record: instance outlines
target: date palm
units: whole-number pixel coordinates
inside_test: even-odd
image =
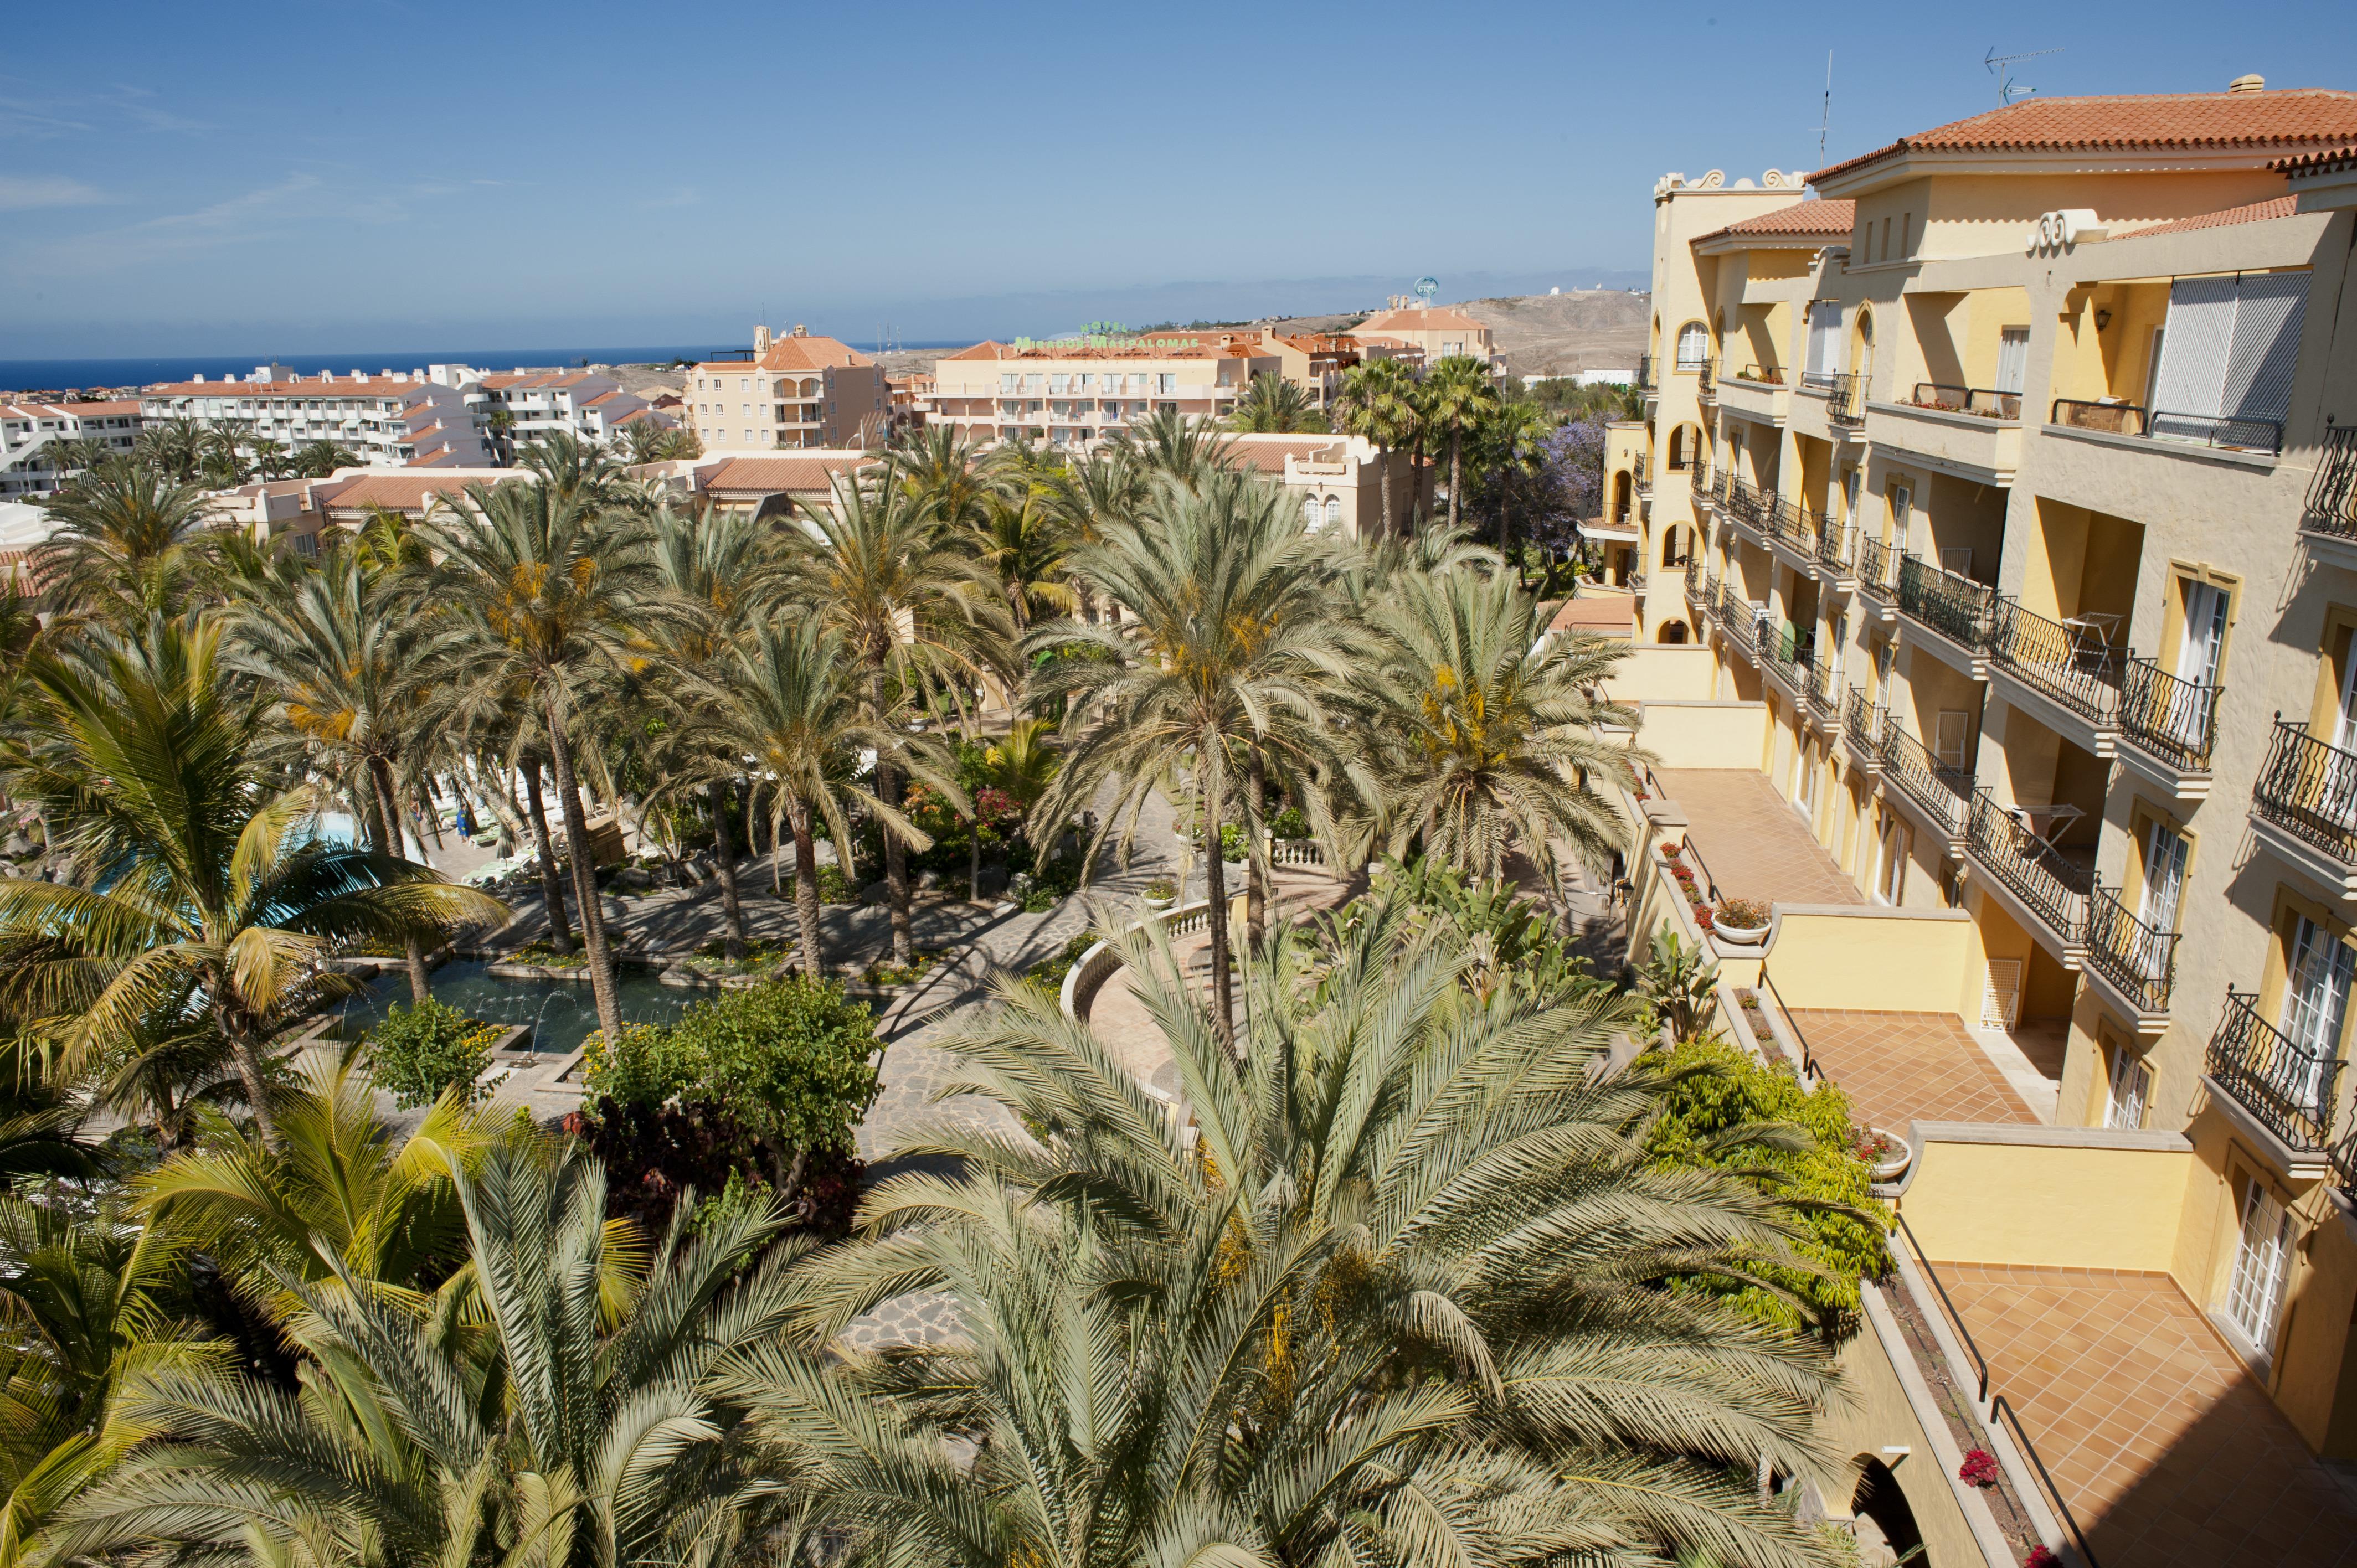
[[[205,456],[207,430],[203,423],[183,414],[145,423],[135,441],[134,454],[140,465],[155,470],[161,478],[185,484],[196,481]]]
[[[993,498],[985,502],[983,518],[963,531],[963,541],[1003,599],[1009,621],[1019,635],[1045,616],[1072,611],[1078,601],[1062,571],[1071,551],[1071,539],[1054,510],[1041,499]]]
[[[1345,371],[1343,384],[1336,395],[1335,407],[1340,429],[1370,440],[1379,450],[1379,478],[1383,534],[1394,532],[1400,527],[1392,492],[1392,453],[1416,441],[1420,424],[1415,378],[1402,360],[1386,357],[1367,360]]]
[[[461,500],[436,508],[419,530],[436,562],[412,580],[413,601],[438,617],[436,650],[450,681],[513,700],[528,711],[552,769],[574,871],[583,937],[599,1024],[610,1040],[620,1029],[613,957],[588,859],[587,819],[577,784],[574,734],[597,690],[639,655],[644,640],[694,613],[665,592],[651,554],[651,530],[636,509],[600,500],[619,488],[619,467],[567,442],[530,455],[547,467],[539,482],[468,485]]]
[[[54,532],[32,551],[31,567],[52,611],[74,619],[95,617],[135,625],[151,612],[176,613],[188,599],[210,551],[205,530],[203,491],[147,466],[111,461],[82,476],[74,485],[40,503]]]
[[[217,625],[156,620],[138,642],[104,636],[81,659],[38,654],[27,664],[25,728],[8,743],[14,794],[44,807],[53,835],[72,855],[79,880],[66,883],[0,878],[0,1007],[44,1020],[78,1058],[135,1036],[163,1015],[204,1024],[226,1043],[264,1140],[276,1143],[264,1058],[274,1037],[352,984],[318,961],[339,942],[442,938],[457,928],[504,916],[504,908],[486,894],[446,883],[428,867],[317,835],[323,794],[307,785],[274,793],[255,762],[265,703],[229,673]]]
[[[1010,495],[1009,465],[1001,452],[981,453],[959,426],[930,425],[905,431],[888,451],[891,478],[937,523],[954,532],[981,527],[985,521],[990,503]]]
[[[1236,763],[1272,757],[1305,777],[1342,767],[1327,715],[1326,692],[1342,660],[1348,632],[1328,608],[1334,575],[1329,552],[1305,530],[1298,510],[1277,486],[1230,473],[1208,480],[1200,491],[1167,477],[1140,521],[1110,523],[1099,542],[1075,553],[1074,570],[1097,584],[1134,618],[1118,628],[1059,619],[1034,629],[1026,649],[1054,656],[1037,662],[1027,691],[1034,702],[1065,702],[1065,764],[1033,814],[1048,823],[1060,822],[1111,786],[1116,800],[1087,850],[1091,858],[1116,832],[1125,858],[1141,810],[1167,776],[1191,769],[1201,809],[1211,905],[1211,981],[1219,1015],[1225,1018],[1232,998],[1221,831],[1241,805],[1249,839],[1257,842],[1256,800],[1237,786]]]
[[[320,439],[307,443],[292,454],[287,467],[293,475],[305,478],[328,478],[342,468],[363,466],[363,460],[335,442]]]
[[[1505,574],[1461,570],[1444,575],[1404,574],[1377,610],[1381,643],[1359,681],[1377,738],[1377,766],[1387,784],[1394,854],[1419,833],[1428,854],[1486,879],[1501,876],[1510,853],[1520,853],[1542,868],[1552,904],[1559,896],[1558,843],[1591,865],[1601,865],[1622,842],[1619,819],[1587,777],[1631,778],[1635,753],[1600,727],[1634,728],[1633,712],[1594,695],[1626,648],[1580,632],[1550,632],[1540,603]]]
[[[1447,524],[1453,530],[1459,525],[1462,492],[1462,449],[1467,434],[1494,415],[1503,404],[1486,362],[1470,356],[1447,356],[1432,367],[1423,384],[1426,419],[1447,440],[1450,496]]]
[[[827,503],[803,503],[810,541],[794,552],[794,592],[840,636],[845,652],[863,674],[868,724],[880,726],[899,707],[901,693],[919,697],[945,695],[963,713],[967,682],[986,670],[1009,676],[996,585],[981,574],[939,514],[939,500],[926,500],[896,481],[863,485],[837,477]],[[912,941],[906,840],[888,832],[884,851],[894,962],[910,961]],[[901,770],[889,752],[878,757],[875,792],[881,804],[897,811],[901,799]]]
[[[1160,410],[1140,424],[1119,432],[1116,441],[1130,447],[1138,465],[1148,472],[1172,477],[1190,488],[1199,488],[1214,474],[1230,470],[1234,467],[1234,446],[1211,419],[1182,414],[1174,409]]]
[[[1323,416],[1310,407],[1303,388],[1279,374],[1255,374],[1232,416],[1232,426],[1239,432],[1289,434],[1322,430],[1327,426]]]
[[[48,450],[51,465],[62,482],[98,467],[107,459],[109,454],[105,445],[95,439],[76,436],[53,442]]]
[[[970,1116],[911,1138],[899,1156],[952,1156],[952,1174],[895,1176],[870,1197],[863,1241],[814,1260],[804,1326],[823,1338],[888,1296],[934,1288],[956,1301],[966,1342],[846,1367],[866,1408],[783,1356],[748,1355],[731,1388],[846,1526],[917,1558],[998,1564],[1222,1561],[1304,1564],[1362,1560],[1512,1563],[1704,1554],[1722,1563],[1823,1568],[1831,1552],[1814,1530],[1756,1498],[1748,1474],[1763,1458],[1794,1469],[1811,1455],[1810,1421],[1835,1388],[1824,1352],[1664,1285],[1682,1273],[1785,1255],[1793,1216],[1725,1173],[1651,1165],[1641,1136],[1669,1080],[1648,1069],[1602,1070],[1635,1007],[1606,988],[1530,985],[1494,968],[1491,950],[1449,918],[1379,897],[1320,934],[1315,958],[1286,930],[1255,961],[1241,1059],[1179,975],[1168,948],[1133,935],[1125,950],[1186,1086],[1186,1125],[1127,1073],[1122,1056],[1048,998],[1005,984],[1000,1012],[939,1043],[963,1064],[957,1085],[1034,1131],[1029,1140],[990,1135]],[[966,1478],[942,1454],[951,1433],[977,1455]]]
[[[769,1211],[725,1208],[690,1231],[688,1205],[649,1262],[607,1218],[604,1171],[576,1153],[512,1144],[450,1178],[464,1221],[463,1267],[421,1313],[413,1296],[339,1271],[334,1284],[293,1287],[304,1309],[302,1391],[159,1376],[135,1408],[171,1432],[82,1498],[54,1540],[76,1557],[172,1546],[200,1561],[248,1561],[294,1568],[399,1568],[405,1564],[493,1563],[534,1568],[621,1568],[642,1563],[715,1564],[742,1535],[762,1537],[781,1521],[780,1487],[750,1466],[738,1414],[707,1392],[716,1365],[752,1344],[777,1338],[790,1301],[786,1269],[797,1249],[770,1247],[781,1221]]]

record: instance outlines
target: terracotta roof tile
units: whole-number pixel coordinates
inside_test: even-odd
[[[799,337],[790,335],[773,340],[768,352],[758,360],[717,360],[700,363],[695,369],[705,373],[737,371],[803,372],[832,368],[871,366],[874,361],[831,337],[806,335]]]
[[[2286,174],[2295,178],[2357,167],[2357,143],[2324,151],[2313,152],[2279,159],[2270,164],[2270,168]]]
[[[1488,331],[1483,324],[1452,308],[1437,306],[1421,309],[1387,310],[1376,312],[1361,324],[1352,333],[1354,337],[1405,330],[1437,330],[1458,329]]]
[[[738,457],[728,460],[705,481],[706,491],[725,497],[794,493],[826,493],[834,476],[867,467],[878,460],[864,455],[843,455],[829,456]]]
[[[378,507],[403,512],[422,513],[439,497],[460,495],[468,482],[503,483],[508,476],[493,478],[474,475],[464,480],[435,480],[404,473],[372,473],[357,478],[331,492],[315,492],[320,504],[334,512],[357,512]],[[517,470],[515,477],[529,478],[527,471]]]
[[[1909,152],[2201,150],[2291,148],[2316,144],[2345,145],[2357,139],[2357,93],[2326,89],[2291,89],[2259,91],[2030,99],[1896,140],[1888,145],[1818,170],[1807,177],[1812,184]]]
[[[2122,238],[2130,238],[2233,226],[2296,216],[2298,209],[2298,198],[2284,196],[2238,207],[2178,220],[2127,232]]]
[[[1549,631],[1583,630],[1610,636],[1633,636],[1633,598],[1626,596],[1598,596],[1566,600],[1547,625]]]
[[[1847,199],[1814,199],[1799,201],[1701,236],[1706,240],[1722,236],[1815,236],[1847,235],[1855,229],[1855,203]]]

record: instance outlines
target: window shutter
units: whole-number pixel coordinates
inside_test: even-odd
[[[2233,343],[2236,280],[2231,276],[2180,279],[2172,285],[2160,363],[2148,424],[2155,435],[2179,434],[2206,438],[2213,420],[2221,413],[2225,375]],[[2172,432],[2170,416],[2185,416]]]
[[[2233,338],[2224,380],[2221,413],[2232,418],[2280,423],[2288,417],[2298,338],[2310,276],[2307,272],[2250,275],[2238,280]]]

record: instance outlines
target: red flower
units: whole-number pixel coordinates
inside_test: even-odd
[[[1706,905],[1698,903],[1693,906],[1695,917],[1701,929],[1707,930],[1713,929],[1714,919],[1714,912]]]
[[[1958,1472],[1959,1478],[1970,1485],[1985,1489],[1995,1487],[1999,1477],[1999,1466],[1995,1457],[1985,1450],[1975,1448],[1966,1454]]]
[[[2060,1568],[2060,1559],[2045,1545],[2041,1544],[2033,1548],[2025,1560],[2024,1568]]]

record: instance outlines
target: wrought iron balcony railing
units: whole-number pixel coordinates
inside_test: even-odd
[[[1759,658],[1760,635],[1764,620],[1756,607],[1730,594],[1722,596],[1719,615],[1720,635],[1723,641],[1756,663]]]
[[[1910,554],[1899,560],[1898,599],[1900,611],[1975,653],[1987,651],[1989,627],[1996,600],[1994,587],[1944,570]]]
[[[2357,540],[2357,424],[2328,430],[2319,464],[2305,501],[2302,527],[2307,531],[2346,540]]]
[[[2130,656],[2126,662],[2119,719],[2122,734],[2131,744],[2184,772],[2205,772],[2210,768],[2222,688],[2216,683],[2192,683],[2160,669],[2156,661]]]
[[[1846,575],[1851,567],[1857,536],[1856,528],[1835,525],[1830,519],[1820,517],[1814,554],[1817,564],[1838,575]]]
[[[1829,719],[1838,722],[1841,717],[1841,689],[1839,670],[1819,653],[1809,662],[1805,693],[1813,707]]]
[[[1716,366],[1715,361],[1709,359],[1705,359],[1695,362],[1690,367],[1683,361],[1680,366],[1681,370],[1692,368],[1697,375],[1696,390],[1698,397],[1709,397],[1715,395],[1714,378]]]
[[[1893,719],[1886,718],[1881,738],[1883,770],[1920,807],[1953,836],[1961,835],[1965,828],[1973,786],[1971,767],[1942,762]]]
[[[2208,446],[2276,453],[2282,450],[2283,424],[2279,420],[2237,415],[2211,415],[2157,410],[2132,403],[2058,398],[2050,406],[2050,423],[2062,426]]]
[[[1900,556],[1894,547],[1870,536],[1860,536],[1857,553],[1858,583],[1861,589],[1888,599],[1895,594],[1897,563]]]
[[[1967,838],[1968,851],[1984,870],[2032,910],[2068,946],[2076,944],[2085,929],[2093,882],[2093,868],[2070,860],[2002,806],[1985,789],[1975,791]]]
[[[1823,521],[1823,515],[1809,509],[1792,498],[1779,496],[1772,499],[1770,513],[1771,535],[1805,558],[1814,554],[1818,531]]]
[[[2288,724],[2277,717],[2268,756],[2254,789],[2254,809],[2261,818],[2344,864],[2357,865],[2357,754],[2330,745],[2309,734],[2305,726]]]
[[[1757,643],[1762,670],[1797,697],[1804,693],[1812,655],[1811,648],[1799,640],[1794,628],[1779,626],[1764,616],[1757,630]]]
[[[2130,911],[2114,889],[2096,886],[2091,896],[2086,936],[2087,963],[2110,981],[2145,1015],[2162,1015],[2169,1010],[2178,933],[2158,929]]]
[[[1698,456],[1692,467],[1690,476],[1690,491],[1697,498],[1706,497],[1711,489],[1712,478],[1712,465],[1709,456],[1706,452]]]
[[[2256,994],[2235,992],[2229,986],[2226,1005],[2207,1052],[2205,1069],[2209,1077],[2295,1153],[2319,1153],[2331,1146],[2341,1063],[2331,1044],[2307,1045],[2287,1036],[2258,1015]],[[2343,1182],[2357,1172],[2342,1171]]]
[[[1939,383],[1921,382],[1915,384],[1910,401],[1914,406],[1945,412],[1968,413],[1999,420],[2014,420],[2019,418],[2021,397],[2018,392]]]
[[[1875,749],[1878,762],[1886,712],[1880,703],[1869,702],[1863,689],[1852,685],[1847,690],[1845,700],[1844,727],[1846,735],[1860,746]]]
[[[1866,377],[1854,371],[1834,375],[1828,395],[1827,418],[1835,426],[1852,428],[1862,425],[1865,416]]]
[[[1724,499],[1725,509],[1737,522],[1756,531],[1763,530],[1773,500],[1755,486],[1738,477],[1730,477]]]
[[[1658,391],[1659,381],[1656,357],[1649,354],[1641,357],[1637,370],[1636,385],[1640,392],[1653,392]]]
[[[2031,611],[2010,598],[1998,600],[1992,622],[1989,651],[1993,660],[2017,678],[2096,726],[2107,729],[2116,722],[2121,703],[2121,683],[2126,660],[2125,650],[2111,649],[2093,628],[2070,626]]]

